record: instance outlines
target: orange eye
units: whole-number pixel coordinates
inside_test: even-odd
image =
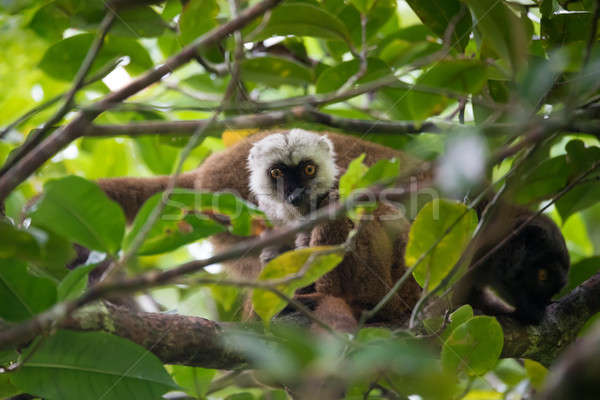
[[[270,173],[271,177],[275,178],[279,178],[283,176],[283,172],[278,168],[274,168],[270,170]]]
[[[308,176],[313,176],[316,172],[316,166],[311,164],[307,164],[304,168],[304,173]]]
[[[548,278],[548,272],[547,270],[542,268],[538,270],[538,280],[541,282],[543,282],[547,280]]]

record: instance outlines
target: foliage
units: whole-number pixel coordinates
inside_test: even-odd
[[[200,50],[192,62],[99,115],[96,124],[127,124],[146,121],[163,122],[210,118],[219,106],[237,67],[240,79],[222,110],[225,118],[261,111],[311,105],[347,124],[333,127],[345,131],[357,120],[373,123],[360,137],[447,165],[438,199],[412,199],[405,210],[414,217],[404,258],[416,281],[430,293],[456,269],[478,223],[475,211],[443,192],[444,187],[463,187],[464,180],[474,185],[459,195],[468,199],[477,184],[489,180],[510,199],[534,211],[552,203],[547,212],[560,224],[573,261],[564,295],[600,270],[600,172],[600,48],[594,1],[526,0],[287,0],[241,29],[243,58],[236,65],[236,34]],[[345,388],[346,399],[375,399],[418,394],[424,399],[531,398],[543,385],[547,369],[533,360],[500,359],[504,335],[496,318],[476,315],[465,305],[443,319],[421,321],[428,333],[368,327],[340,338],[270,322],[297,289],[311,284],[341,262],[343,247],[301,249],[283,254],[266,265],[250,297],[265,326],[225,335],[261,372],[246,381],[212,369],[163,365],[155,355],[129,340],[106,333],[50,329],[20,350],[0,347],[0,367],[16,367],[14,372],[0,374],[0,398],[24,392],[48,399],[155,399],[170,391],[182,391],[197,399],[286,399],[286,392],[266,386],[307,387],[326,380],[329,389]],[[13,191],[4,204],[7,218],[0,220],[0,325],[23,322],[44,312],[56,313],[86,293],[91,272],[99,262],[113,260],[128,252],[154,213],[158,218],[121,272],[129,276],[153,273],[209,255],[206,238],[225,232],[240,236],[257,236],[270,225],[261,211],[233,194],[175,191],[163,205],[163,192],[149,198],[129,228],[121,210],[92,180],[107,176],[165,174],[174,172],[187,137],[163,134],[112,138],[83,137],[71,143]],[[107,9],[104,2],[79,0],[0,0],[0,125],[10,127],[0,133],[0,164],[12,158],[16,149],[59,109],[96,35]],[[114,9],[119,13],[74,100],[75,112],[93,105],[96,100],[177,54],[183,47],[236,15],[225,0],[170,0]],[[187,312],[222,321],[240,321],[244,285],[226,284],[212,269],[147,292],[163,311]],[[339,181],[341,200],[376,184],[388,184],[404,173],[400,160],[384,160],[368,166],[363,155],[354,160]],[[182,164],[187,171],[249,132],[226,129],[203,139]],[[391,133],[378,127],[379,121],[433,123],[439,128],[416,134]],[[69,271],[66,267],[74,257],[73,243],[92,250],[85,266]],[[325,125],[287,116],[280,123],[324,131]],[[474,150],[467,136],[476,136],[483,147]],[[56,125],[72,122],[73,114],[65,114]],[[367,215],[371,207],[362,207],[354,215]],[[257,2],[239,1],[242,10]],[[266,286],[275,280],[278,295]],[[245,174],[245,164],[231,168]]]

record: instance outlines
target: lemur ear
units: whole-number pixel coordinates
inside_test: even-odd
[[[325,151],[332,152],[333,154],[334,148],[333,144],[331,141],[326,135],[322,135],[319,139],[318,143],[319,147]]]

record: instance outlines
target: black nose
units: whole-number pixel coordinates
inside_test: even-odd
[[[287,196],[287,202],[295,206],[297,206],[302,202],[304,195],[305,191],[303,188],[299,188],[295,190],[292,193]]]

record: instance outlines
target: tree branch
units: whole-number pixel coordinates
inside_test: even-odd
[[[363,133],[370,130],[377,133],[404,134],[426,132],[437,132],[441,129],[435,123],[427,122],[420,124],[412,122],[351,119],[335,116],[318,111],[308,106],[299,106],[288,110],[274,111],[262,113],[245,115],[228,118],[215,122],[206,132],[210,135],[220,135],[224,129],[241,129],[252,128],[265,129],[300,121],[317,123],[349,132]],[[152,121],[136,123],[108,125],[90,125],[84,131],[83,136],[94,137],[101,137],[124,136],[133,137],[147,135],[189,135],[199,128],[207,124],[208,120],[187,120],[183,121]]]
[[[596,323],[591,332],[568,349],[560,358],[545,381],[545,385],[538,399],[541,400],[569,400],[574,398],[581,399],[596,399],[598,396],[598,372],[600,369],[600,323]]]
[[[502,357],[523,357],[533,359],[545,365],[549,365],[576,337],[580,330],[588,319],[600,310],[600,274],[599,272],[570,293],[548,307],[541,324],[533,326],[523,326],[513,319],[506,317],[499,317],[499,322],[503,325],[505,340]]]

